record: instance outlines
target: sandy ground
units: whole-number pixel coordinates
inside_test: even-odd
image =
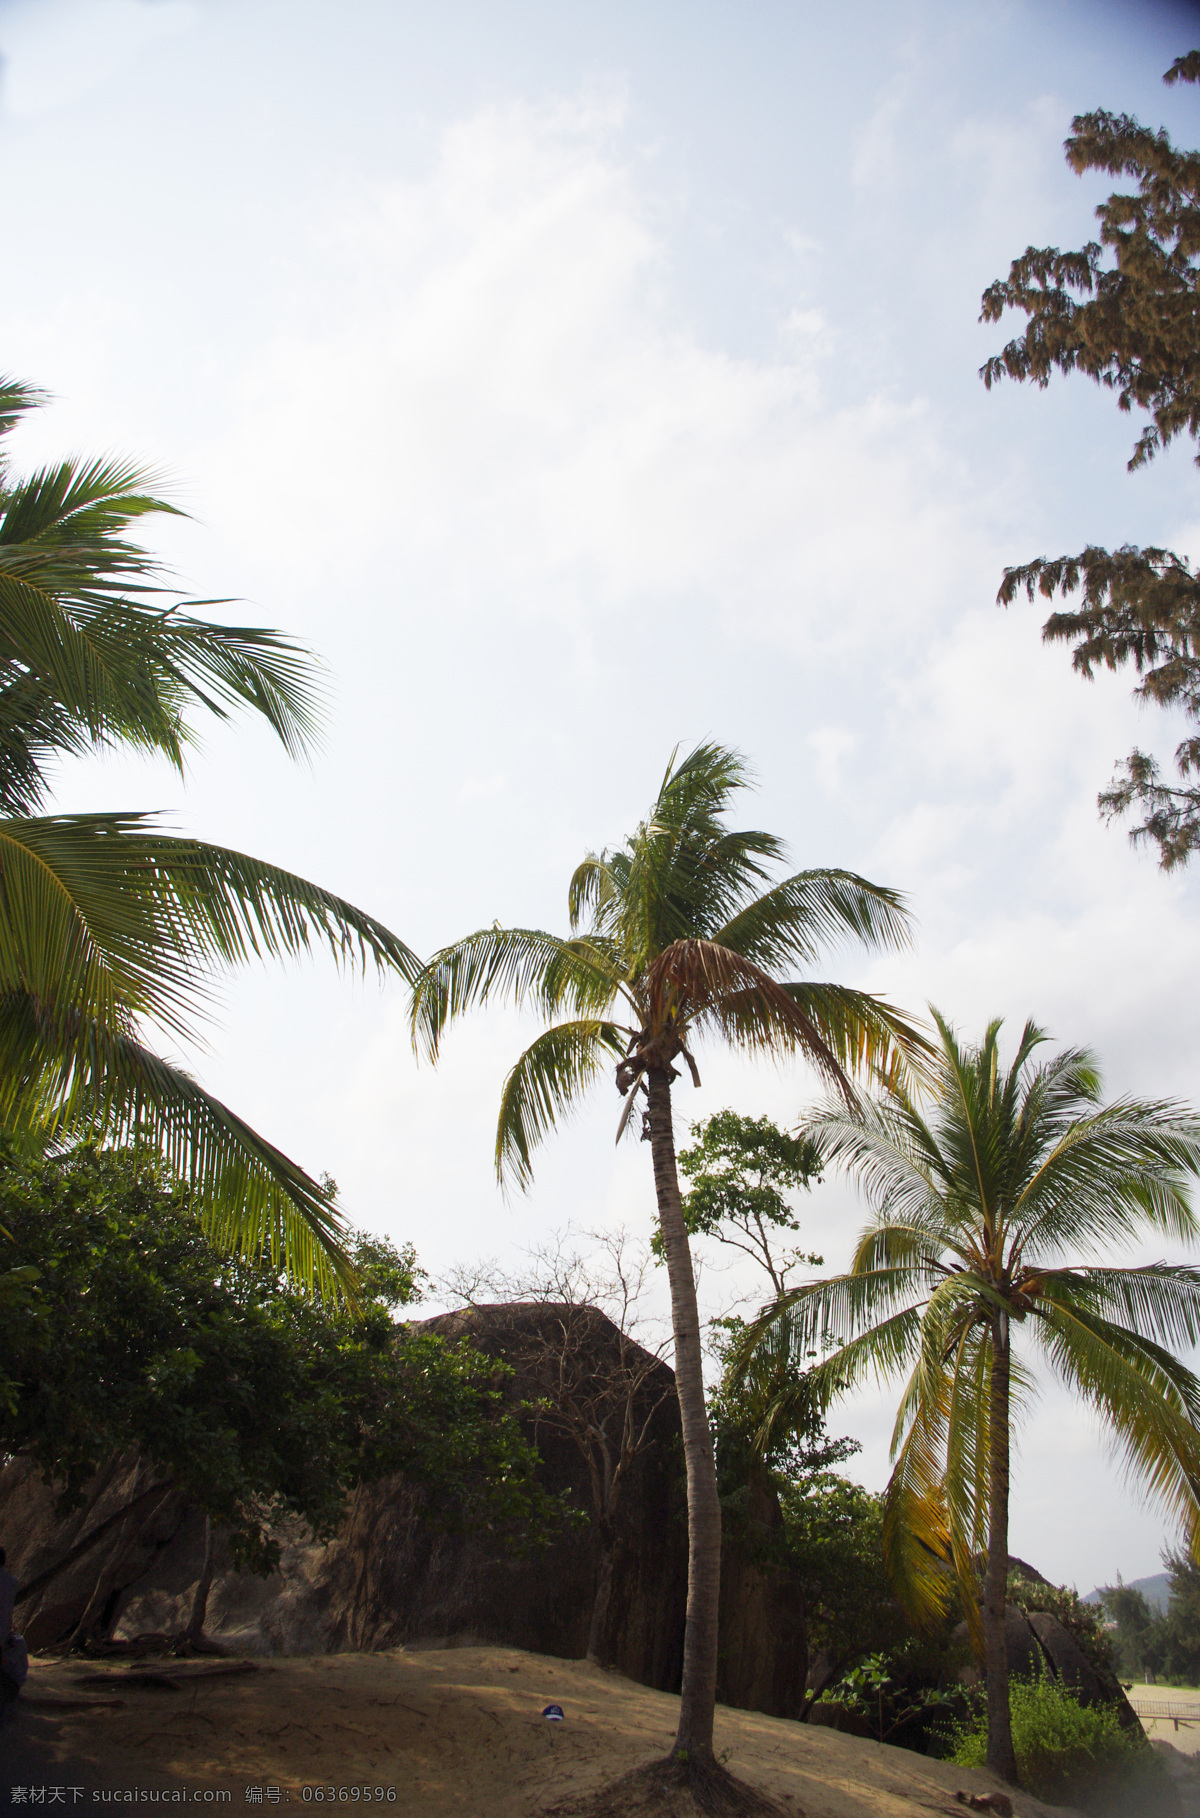
[[[1180,1753],[1190,1756],[1200,1756],[1200,1723],[1179,1722],[1178,1728],[1173,1720],[1142,1718],[1142,1725],[1151,1741],[1167,1741]],[[1158,1700],[1170,1700],[1200,1708],[1200,1689],[1138,1683],[1133,1685],[1128,1694],[1131,1699],[1142,1697]]]
[[[134,1685],[122,1666],[90,1668],[80,1661],[34,1661],[19,1718],[0,1733],[3,1798],[10,1810],[25,1810],[31,1801],[13,1797],[13,1785],[83,1786],[83,1796],[56,1801],[61,1808],[133,1803],[131,1789],[186,1789],[186,1802],[260,1808],[375,1804],[382,1788],[384,1808],[399,1818],[533,1818],[548,1803],[595,1788],[666,1750],[674,1732],[678,1700],[585,1664],[503,1649],[462,1648],[265,1660],[244,1677],[203,1681],[173,1690]],[[996,1789],[991,1777],[833,1732],[719,1707],[715,1741],[733,1771],[808,1818],[910,1818],[930,1812],[963,1818],[955,1791]],[[1017,1818],[1067,1818],[1065,1813],[1019,1793],[1013,1798]],[[564,1707],[565,1722],[547,1722],[541,1711],[551,1701]]]

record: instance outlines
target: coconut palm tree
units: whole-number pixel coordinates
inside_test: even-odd
[[[909,922],[899,895],[845,871],[813,870],[770,881],[783,844],[768,833],[730,830],[725,821],[733,797],[748,781],[738,754],[706,743],[669,768],[649,816],[622,849],[588,855],[572,877],[568,892],[569,936],[493,925],[436,953],[415,985],[412,1013],[415,1043],[433,1060],[449,1023],[468,1010],[501,999],[537,1011],[550,1025],[517,1060],[502,1089],[496,1151],[500,1182],[529,1186],[534,1148],[573,1108],[590,1085],[611,1067],[624,1102],[617,1137],[642,1103],[642,1134],[651,1144],[658,1213],[670,1282],[678,1391],[686,1462],[689,1530],[689,1581],[681,1710],[675,1753],[699,1773],[711,1771],[720,1551],[720,1512],[702,1379],[700,1325],[674,1151],[671,1092],[680,1060],[699,1084],[694,1048],[712,1037],[755,1055],[807,1058],[835,1086],[852,1097],[848,1073],[867,1066],[896,1070],[920,1039],[894,1009],[864,991],[789,977],[792,968],[808,968],[821,945],[848,936],[873,947],[904,942]]]
[[[879,1099],[850,1108],[832,1103],[805,1128],[822,1146],[827,1166],[843,1165],[857,1181],[873,1209],[847,1274],[798,1286],[766,1310],[747,1335],[739,1362],[750,1373],[826,1352],[809,1379],[820,1404],[872,1377],[908,1372],[893,1436],[894,1468],[886,1494],[885,1548],[898,1588],[914,1615],[927,1619],[944,1608],[956,1578],[986,1671],[990,1768],[1015,1780],[1005,1639],[1011,1424],[1034,1379],[1012,1342],[1015,1336],[1102,1417],[1133,1478],[1165,1504],[1200,1557],[1200,1381],[1174,1353],[1200,1341],[1200,1269],[1175,1262],[1100,1267],[1087,1257],[1096,1244],[1127,1245],[1144,1236],[1193,1243],[1199,1233],[1185,1183],[1200,1167],[1200,1126],[1192,1113],[1170,1102],[1123,1099],[1102,1106],[1098,1064],[1089,1052],[1069,1049],[1037,1065],[1045,1034],[1027,1022],[1008,1070],[1001,1067],[997,1019],[978,1046],[964,1045],[936,1011],[940,1053],[927,1074],[928,1109],[907,1080],[893,1079]],[[986,1560],[980,1612],[977,1573],[981,1552]]]
[[[345,1265],[336,1237],[341,1224],[323,1188],[181,1070],[144,1045],[143,1022],[175,1035],[193,1034],[215,970],[253,957],[327,946],[337,959],[415,977],[419,963],[401,940],[354,906],[302,878],[237,852],[167,835],[145,814],[44,815],[54,759],[119,743],[162,754],[181,770],[196,706],[223,717],[240,705],[262,713],[293,755],[311,745],[318,719],[310,656],[274,631],[209,624],[174,603],[146,552],[123,536],[129,523],[172,508],[154,494],[152,476],[123,462],[68,460],[17,480],[0,450],[0,1127],[10,1139],[46,1144],[86,1129],[100,1136],[158,1145],[199,1196],[212,1237],[235,1249],[269,1250],[289,1272],[326,1282]],[[41,399],[31,388],[0,379],[0,439]]]

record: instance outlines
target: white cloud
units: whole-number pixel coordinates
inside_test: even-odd
[[[294,574],[345,555],[348,520],[357,572],[383,554],[410,569],[431,609],[456,615],[480,611],[482,591],[519,621],[548,618],[604,632],[667,606],[710,611],[728,634],[794,650],[848,651],[860,638],[884,587],[912,619],[942,588],[956,483],[946,471],[926,409],[873,396],[856,402],[829,395],[827,373],[837,339],[818,312],[799,312],[782,324],[778,359],[736,359],[682,331],[671,296],[668,254],[632,165],[613,143],[620,113],[587,97],[578,105],[495,107],[446,131],[430,178],[385,186],[317,220],[304,247],[305,268],[284,273],[278,307],[285,325],[244,376],[236,433],[212,449],[209,512],[252,539],[269,519],[277,565],[293,550]],[[315,517],[308,504],[313,408],[320,408],[324,509]]]

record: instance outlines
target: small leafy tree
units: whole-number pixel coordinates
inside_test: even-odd
[[[871,1735],[879,1742],[896,1742],[919,1721],[946,1710],[953,1701],[939,1687],[921,1678],[905,1672],[901,1657],[911,1649],[915,1638],[910,1636],[892,1653],[878,1653],[861,1659],[835,1683],[828,1686],[816,1702],[835,1704],[865,1720]]]
[[[827,1433],[825,1403],[807,1360],[774,1359],[769,1370],[741,1372],[737,1366],[748,1328],[740,1317],[714,1321],[715,1355],[721,1374],[709,1401],[725,1528],[744,1532],[744,1510],[754,1480],[765,1473],[777,1496],[783,1524],[768,1544],[764,1563],[783,1568],[802,1593],[811,1657],[805,1717],[827,1685],[872,1652],[899,1645],[910,1631],[884,1563],[882,1540],[882,1500],[839,1474],[834,1468],[862,1449],[857,1441]]]
[[[803,1592],[810,1647],[815,1651],[809,1684],[809,1708],[844,1673],[870,1654],[889,1653],[904,1641],[911,1627],[897,1599],[883,1556],[883,1499],[834,1471],[821,1471],[780,1484],[779,1493],[786,1534],[787,1562]]]
[[[750,1118],[726,1109],[692,1126],[693,1144],[678,1153],[679,1170],[690,1185],[683,1198],[685,1223],[691,1237],[709,1237],[750,1257],[766,1273],[777,1297],[786,1291],[789,1276],[799,1265],[820,1266],[824,1258],[793,1248],[778,1252],[785,1234],[800,1231],[790,1196],[809,1189],[814,1179],[820,1180],[821,1152],[810,1138],[788,1134],[767,1118]],[[662,1255],[662,1235],[657,1232],[651,1243],[656,1255]]]

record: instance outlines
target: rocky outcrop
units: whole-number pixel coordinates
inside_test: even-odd
[[[761,1711],[775,1716],[798,1717],[803,1709],[809,1660],[804,1601],[799,1586],[787,1571],[769,1563],[771,1546],[783,1524],[775,1489],[765,1472],[755,1472],[748,1487],[744,1509],[736,1524],[727,1524],[722,1559],[719,1629],[718,1701],[734,1707]]]
[[[585,1653],[599,1559],[592,1527],[568,1529],[543,1550],[521,1554],[487,1531],[448,1532],[425,1519],[420,1494],[398,1477],[356,1491],[339,1534],[327,1545],[316,1545],[300,1527],[279,1528],[280,1567],[266,1579],[235,1571],[220,1551],[208,1603],[207,1636],[242,1653],[281,1654],[374,1650],[393,1646],[506,1645],[573,1659]],[[0,1468],[0,1540],[22,1585],[28,1585],[83,1544],[83,1550],[24,1602],[17,1615],[35,1647],[66,1641],[88,1610],[102,1609],[104,1631],[117,1639],[184,1629],[204,1559],[202,1516],[135,1460],[117,1460],[92,1484],[84,1508],[60,1520],[52,1493],[22,1460]],[[679,1688],[686,1597],[687,1541],[678,1410],[669,1368],[649,1359],[646,1393],[653,1405],[649,1444],[634,1462],[621,1505],[603,1655],[635,1681],[666,1691]],[[776,1715],[795,1715],[802,1699],[807,1655],[800,1598],[777,1571],[756,1562],[756,1547],[738,1538],[726,1551],[722,1619],[721,1698],[727,1703]],[[498,1357],[528,1355],[519,1340],[553,1311],[533,1306],[477,1309],[429,1323]],[[568,1492],[579,1509],[591,1507],[586,1467],[568,1436],[541,1422],[536,1431],[543,1483],[553,1493]],[[753,1520],[766,1532],[781,1519],[769,1482],[751,1497]],[[518,1371],[508,1387],[514,1401],[536,1398],[541,1386]],[[614,1344],[617,1330],[597,1313],[595,1343]]]
[[[1114,1671],[1093,1658],[1064,1624],[1048,1612],[1027,1611],[1011,1603],[1006,1608],[1006,1646],[1010,1675],[1026,1679],[1049,1675],[1071,1689],[1084,1706],[1107,1704],[1113,1707],[1122,1726],[1141,1736],[1142,1727]],[[970,1667],[959,1676],[966,1683],[980,1679],[978,1667]],[[956,1641],[965,1642],[967,1634],[965,1623],[956,1630]]]
[[[189,1510],[185,1500],[136,1457],[116,1457],[94,1478],[82,1506],[60,1515],[57,1498],[28,1461],[11,1459],[0,1470],[0,1541],[22,1589],[15,1617],[31,1649],[36,1650],[68,1639],[86,1615],[95,1614],[102,1629],[113,1624],[122,1595],[150,1569],[176,1538]]]

